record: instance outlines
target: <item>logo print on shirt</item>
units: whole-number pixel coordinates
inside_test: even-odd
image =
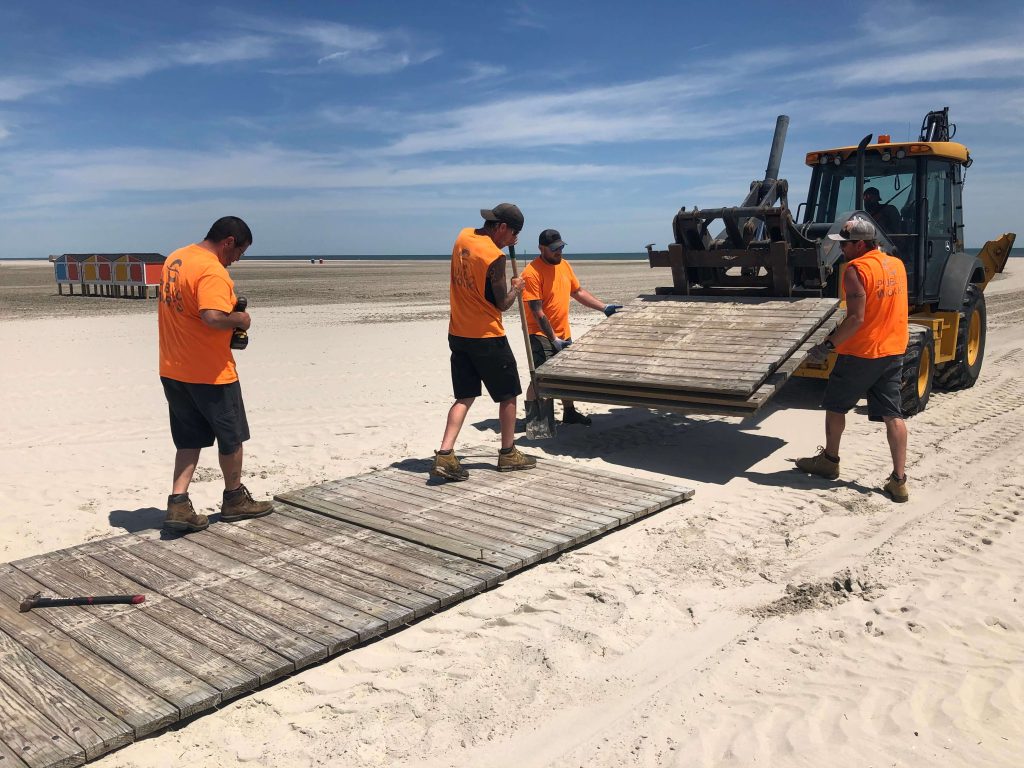
[[[477,292],[477,287],[475,282],[475,278],[470,267],[470,251],[464,248],[460,251],[454,279],[457,285],[473,292]]]
[[[163,303],[179,312],[184,312],[184,310],[180,288],[178,284],[179,276],[179,270],[183,263],[181,259],[177,259],[167,266],[165,273],[167,279],[160,286],[160,296]]]

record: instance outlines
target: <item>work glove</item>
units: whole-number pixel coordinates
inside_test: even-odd
[[[563,340],[557,337],[552,342],[554,348],[556,352],[560,351],[564,348],[569,346],[572,344],[572,340],[570,339]]]
[[[808,353],[806,360],[812,364],[821,365],[825,363],[830,355],[834,350],[834,346],[826,342],[822,342],[812,347]]]
[[[622,305],[614,304],[608,304],[604,306],[603,311],[607,318],[609,317],[617,312],[617,310],[622,309]]]

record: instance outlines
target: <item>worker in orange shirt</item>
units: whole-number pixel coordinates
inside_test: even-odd
[[[177,250],[166,258],[162,271],[158,312],[159,372],[169,410],[171,435],[176,449],[172,490],[168,500],[165,528],[192,533],[209,527],[207,515],[197,514],[187,493],[202,449],[212,445],[216,439],[224,482],[221,521],[232,522],[264,516],[272,512],[272,501],[255,501],[242,483],[243,445],[250,435],[231,346],[234,329],[247,331],[252,320],[246,311],[236,311],[237,297],[226,267],[240,260],[252,241],[252,232],[241,218],[230,216],[216,220],[203,241]]]
[[[536,459],[520,452],[514,444],[516,400],[522,391],[516,362],[504,331],[501,314],[514,304],[522,288],[522,278],[514,278],[506,284],[507,259],[501,249],[515,244],[525,219],[519,208],[512,203],[501,203],[493,208],[480,210],[483,221],[482,227],[462,229],[457,238],[452,251],[450,286],[450,319],[448,336],[454,402],[449,410],[440,449],[436,451],[430,475],[448,480],[465,481],[469,476],[454,452],[455,443],[470,408],[484,386],[498,406],[501,442],[497,463],[499,471],[526,470],[536,468]]]
[[[839,242],[844,260],[848,262],[842,279],[848,313],[840,325],[821,343],[812,348],[808,356],[812,362],[823,362],[833,350],[839,355],[828,381],[822,404],[825,411],[826,444],[817,455],[796,460],[797,468],[828,479],[838,479],[840,467],[839,448],[846,421],[846,414],[866,393],[869,420],[884,421],[894,469],[883,489],[896,503],[909,500],[905,472],[907,432],[901,409],[901,389],[903,361],[909,338],[907,277],[904,262],[877,249],[875,226],[863,216],[853,215],[840,231],[827,237]]]
[[[562,257],[565,244],[557,230],[547,229],[540,233],[538,242],[540,255],[523,270],[523,297],[528,306],[527,322],[534,365],[538,367],[572,343],[569,315],[569,301],[570,297],[587,307],[601,311],[609,317],[623,306],[616,304],[605,304],[582,287],[569,262]],[[589,426],[592,418],[579,412],[571,400],[562,400],[563,408],[562,423]],[[538,405],[532,382],[526,396],[527,421],[534,416]]]

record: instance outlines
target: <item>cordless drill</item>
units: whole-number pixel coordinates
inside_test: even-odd
[[[237,328],[233,329],[230,345],[230,349],[242,350],[247,347],[249,339],[247,331]],[[246,310],[247,306],[247,299],[243,296],[238,296],[233,312],[242,312]]]

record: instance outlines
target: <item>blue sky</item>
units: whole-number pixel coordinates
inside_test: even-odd
[[[519,250],[534,253],[539,230],[559,228],[571,252],[638,252],[650,241],[664,248],[678,207],[737,205],[753,179],[763,176],[776,114],[792,117],[781,176],[790,179],[792,204],[802,201],[809,175],[802,158],[807,150],[855,143],[867,132],[914,139],[926,111],[947,106],[975,160],[965,185],[966,242],[973,247],[1005,231],[1019,231],[1024,164],[1024,3],[884,2],[849,6],[836,3],[536,2],[249,2],[243,4],[5,1],[0,14],[0,257],[44,257],[52,252],[166,251],[201,238],[212,220],[227,213],[244,217],[255,232],[252,254],[446,254],[460,227],[478,225],[478,210],[506,200],[520,204],[527,221]]]

